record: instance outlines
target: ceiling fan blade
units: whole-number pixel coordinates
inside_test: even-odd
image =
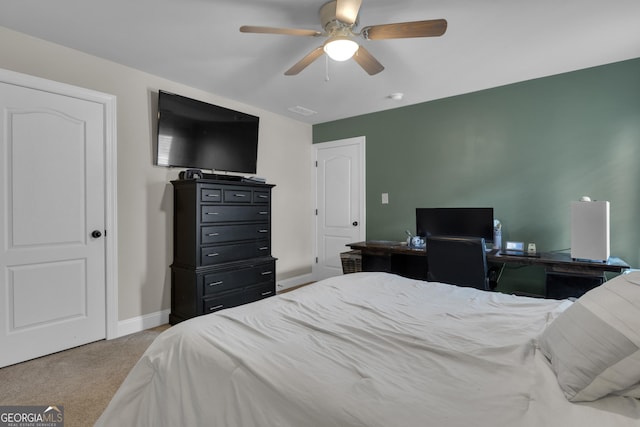
[[[447,21],[444,19],[438,19],[434,20],[430,20],[410,22],[389,24],[370,26],[363,29],[362,34],[366,39],[377,40],[399,38],[430,37],[434,37],[443,35],[447,28]]]
[[[369,75],[374,75],[379,73],[384,70],[384,66],[377,61],[364,47],[360,46],[353,58]]]
[[[354,24],[357,19],[362,0],[337,0],[336,5],[336,17],[338,20],[348,24]]]
[[[258,26],[249,26],[245,25],[240,27],[240,32],[247,33],[275,34],[299,36],[311,36],[315,37],[323,35],[323,33],[315,30],[297,29],[285,28],[281,28]]]
[[[287,76],[297,75],[299,73],[303,70],[323,54],[325,49],[321,46],[312,51],[284,73]]]

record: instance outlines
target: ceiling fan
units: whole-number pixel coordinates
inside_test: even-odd
[[[247,33],[278,34],[298,36],[323,37],[327,38],[323,45],[316,48],[285,72],[287,76],[296,75],[325,53],[334,60],[343,61],[353,58],[369,75],[374,75],[385,69],[363,46],[354,41],[358,36],[368,40],[378,40],[400,38],[435,37],[443,35],[448,27],[446,19],[440,19],[386,24],[363,27],[359,33],[354,30],[359,25],[358,16],[362,0],[332,0],[323,5],[320,9],[320,20],[324,31],[301,29],[267,27],[259,26],[240,26],[240,32]]]

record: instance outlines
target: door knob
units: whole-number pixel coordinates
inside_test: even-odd
[[[101,231],[97,230],[94,230],[91,234],[92,237],[95,238],[100,238],[102,235]]]
[[[352,224],[354,227],[357,226],[358,226],[358,221],[354,221]]]

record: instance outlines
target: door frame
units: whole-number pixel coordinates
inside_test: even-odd
[[[359,221],[361,226],[359,227],[360,233],[360,240],[366,240],[366,136],[354,137],[311,144],[313,145],[312,154],[312,171],[314,187],[313,189],[314,193],[314,210],[313,214],[314,218],[313,225],[313,239],[312,275],[313,280],[317,280],[317,276],[316,268],[319,250],[318,233],[318,208],[317,204],[318,198],[318,172],[317,163],[319,149],[334,148],[350,145],[358,145],[360,149],[359,151],[361,155],[360,162],[361,166],[360,177],[360,187],[361,191],[360,196],[360,216]]]
[[[118,276],[117,201],[117,137],[116,114],[116,96],[96,91],[4,69],[0,69],[0,82],[72,97],[102,104],[104,108],[104,141],[105,199],[105,277],[106,329],[105,333],[106,339],[118,338]]]

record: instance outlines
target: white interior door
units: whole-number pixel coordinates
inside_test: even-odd
[[[366,233],[365,214],[365,137],[358,137],[313,145],[316,164],[316,258],[313,268],[314,281],[342,274],[341,253],[349,250],[347,244],[365,240]]]
[[[0,258],[0,367],[105,338],[106,334],[105,297],[106,286],[105,271],[105,107],[101,103],[4,82],[0,82]]]

